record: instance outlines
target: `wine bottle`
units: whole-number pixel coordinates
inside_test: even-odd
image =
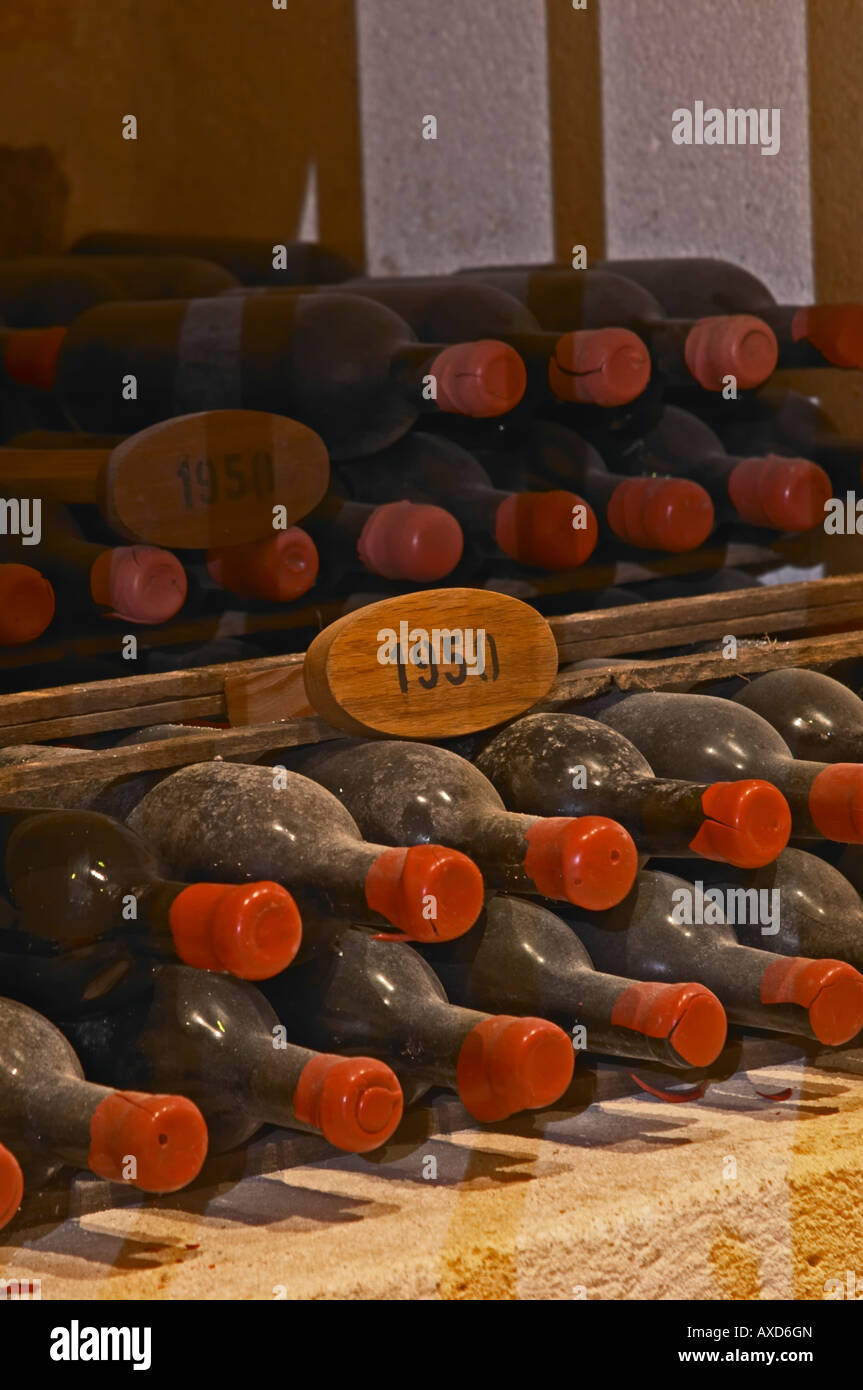
[[[708,425],[691,413],[668,405],[653,428],[645,432],[594,430],[590,438],[602,455],[630,474],[667,474],[695,479],[710,493],[719,520],[740,520],[747,524],[787,531],[806,531],[824,522],[824,505],[834,491],[827,473],[810,459],[787,457],[772,453],[762,457],[732,457],[725,454],[721,442]]]
[[[77,810],[57,810],[14,817],[6,840],[3,867],[4,889],[16,914],[13,930],[6,932],[6,940],[41,943],[68,950],[111,938],[128,944],[136,955],[180,961],[198,968],[228,972],[252,980],[286,969],[297,953],[302,933],[300,914],[290,894],[276,882],[183,884],[163,878],[158,861],[133,831],[104,814]]]
[[[584,438],[565,427],[549,421],[535,421],[525,430],[516,447],[480,456],[496,477],[535,486],[562,484],[576,487],[604,521],[606,531],[619,541],[638,547],[679,553],[696,549],[706,540],[714,526],[714,503],[702,484],[683,477],[631,477],[611,472],[596,449]]]
[[[333,488],[306,520],[305,524],[323,556],[330,581],[362,566],[367,571],[389,579],[428,583],[450,575],[461,559],[464,542],[462,530],[456,518],[441,505],[410,501],[403,497],[398,483],[395,490],[400,500],[393,500],[392,490],[381,506],[353,500]]]
[[[207,1128],[199,1109],[181,1094],[151,1094],[135,1089],[116,1089],[87,1081],[77,1055],[62,1033],[47,1018],[14,1001],[0,998],[0,1138],[14,1150],[28,1183],[38,1174],[43,1181],[65,1164],[89,1170],[110,1181],[125,1181],[147,1192],[173,1192],[187,1185],[198,1175],[207,1152]]]
[[[817,671],[803,668],[784,668],[755,675],[733,696],[734,702],[756,713],[781,734],[795,758],[826,763],[863,763],[863,700],[839,681]],[[858,813],[863,826],[863,802]]]
[[[6,1146],[0,1145],[0,1229],[8,1224],[20,1206],[24,1190],[23,1175],[19,1164],[13,1153]]]
[[[779,305],[771,291],[753,273],[729,261],[714,258],[676,257],[639,260],[630,259],[599,262],[600,268],[628,278],[647,290],[662,306],[664,312],[674,317],[707,314],[754,314],[768,324],[778,340],[780,369],[830,366],[861,368],[863,361],[860,345],[863,305],[849,303],[800,306]]]
[[[640,338],[630,330],[611,327],[560,333],[543,331],[531,312],[517,299],[493,286],[447,279],[416,281],[404,278],[351,280],[340,286],[340,293],[355,293],[397,312],[421,341],[452,343],[480,338],[504,341],[518,353],[527,370],[527,400],[536,403],[549,399],[611,407],[632,401],[646,388],[650,375],[650,358]]]
[[[305,529],[294,526],[274,533],[270,538],[233,546],[212,547],[207,553],[206,562],[207,570],[214,583],[233,594],[246,598],[258,598],[284,604],[301,597],[313,587],[318,576],[319,556],[314,541]]]
[[[337,797],[366,836],[385,844],[412,844],[419,848],[433,839],[461,850],[477,862],[489,889],[558,898],[601,909],[621,900],[631,887],[637,868],[637,852],[629,833],[615,821],[599,815],[542,817],[509,812],[483,772],[466,760],[443,748],[405,741],[346,741],[266,754],[268,763],[294,766]]]
[[[674,875],[642,870],[633,891],[625,901],[601,917],[563,914],[573,925],[595,964],[603,970],[657,983],[694,978],[718,996],[732,1025],[800,1035],[834,1047],[849,1041],[863,1026],[863,978],[851,965],[839,960],[776,955],[738,942],[734,929],[724,920],[701,925],[686,921],[684,906],[693,890]]]
[[[31,565],[12,562],[0,563],[0,647],[23,645],[35,641],[51,624],[55,611],[55,595],[51,583],[40,570]]]
[[[106,273],[83,262],[71,266],[62,261],[59,270],[50,258],[37,257],[14,261],[0,261],[0,317],[5,326],[18,329],[47,328],[56,325],[68,325],[79,315],[95,305],[125,298],[121,286]]]
[[[724,409],[710,412],[709,422],[730,452],[756,447],[759,451],[794,456],[802,451],[828,473],[835,486],[859,488],[863,463],[863,440],[842,434],[818,401],[794,391],[768,385],[758,391],[741,395],[737,401],[722,402]]]
[[[336,1148],[361,1153],[381,1146],[397,1128],[404,1105],[398,1081],[388,1066],[368,1056],[350,1058],[321,1053],[285,1040],[276,1015],[258,990],[247,982],[177,966],[162,966],[158,970],[150,995],[130,1008],[63,1025],[91,1076],[116,1086],[175,1085],[196,1101],[208,1124],[211,1153],[221,1153],[247,1141],[264,1123],[322,1135]]]
[[[343,1053],[369,1052],[386,1060],[398,1076],[409,1105],[434,1085],[457,1091],[465,1108],[480,1122],[500,1121],[522,1110],[549,1106],[564,1093],[573,1075],[574,1055],[571,1042],[555,1024],[539,1018],[489,1014],[451,1005],[431,968],[412,950],[348,926],[334,934],[327,951],[266,983],[262,988],[291,1036],[312,1047],[332,1047]]]
[[[101,231],[88,234],[76,240],[69,250],[73,255],[172,255],[200,257],[225,267],[242,283],[250,285],[276,284],[316,284],[340,282],[358,274],[360,269],[345,256],[319,243],[296,241],[272,244],[261,238],[246,238],[204,234],[196,235],[123,231]]]
[[[749,868],[770,862],[785,848],[791,831],[791,812],[782,794],[768,782],[755,779],[720,781],[709,784],[655,777],[649,762],[613,727],[571,714],[543,713],[521,717],[493,737],[476,759],[476,767],[488,778],[510,811],[545,816],[592,816],[601,811],[625,826],[641,855],[692,853]]]
[[[726,1015],[716,996],[699,984],[646,983],[596,971],[587,952],[572,928],[545,907],[516,897],[492,896],[475,928],[462,940],[439,947],[416,947],[441,981],[449,999],[462,1007],[519,1014],[524,1011],[552,1020],[576,1040],[580,1028],[586,1051],[662,1063],[674,1067],[705,1067],[715,1060],[725,1043]]]
[[[265,878],[284,883],[304,908],[304,897],[327,912],[377,924],[383,919],[415,938],[430,940],[461,934],[474,923],[482,907],[483,881],[477,865],[455,849],[427,843],[389,847],[367,842],[343,804],[316,782],[292,772],[218,761],[182,767],[156,784],[129,814],[128,821],[171,872],[187,879],[245,880]]]
[[[15,328],[43,327],[69,324],[81,313],[100,303],[129,300],[189,299],[217,295],[237,285],[236,277],[218,265],[190,257],[106,256],[90,256],[86,262],[74,256],[42,256],[0,261],[0,313],[6,325]]]
[[[596,713],[596,717],[628,738],[648,761],[657,777],[687,776],[706,781],[755,777],[767,779],[781,791],[791,808],[793,838],[821,838],[853,843],[863,842],[863,822],[854,806],[863,804],[863,765],[795,759],[783,738],[760,715],[742,705],[711,695],[665,693],[633,694]],[[591,715],[589,704],[578,711]]]
[[[0,333],[6,376],[20,385],[50,389],[80,429],[129,434],[171,416],[229,407],[289,415],[320,433],[333,457],[376,451],[405,433],[423,411],[495,417],[513,408],[524,393],[525,371],[514,350],[494,340],[444,345],[419,343],[401,319],[383,306],[357,296],[332,293],[203,299],[100,305],[79,316],[65,333],[52,329]],[[137,396],[130,400],[121,388],[130,375],[136,379]]]
[[[353,497],[385,505],[395,492],[417,502],[439,502],[454,514],[471,535],[493,539],[500,551],[520,563],[551,570],[576,568],[589,558],[597,543],[598,529],[595,513],[582,497],[570,491],[516,492],[496,487],[474,455],[444,437],[415,430],[373,457],[344,461],[338,475]]]
[[[741,943],[785,956],[826,957],[845,961],[859,971],[863,966],[863,901],[845,874],[816,854],[789,847],[771,864],[751,869],[736,869],[718,865],[702,866],[691,861],[673,861],[663,866],[678,876],[701,887],[700,910],[692,914],[703,917],[707,926],[716,912],[723,913]]]
[[[766,380],[776,367],[778,350],[774,332],[759,316],[735,313],[709,317],[666,318],[658,299],[632,280],[603,270],[501,268],[480,268],[464,272],[470,279],[502,289],[524,303],[544,329],[563,331],[611,326],[631,329],[648,345],[654,372],[671,384],[688,384],[694,379],[706,391],[721,391],[729,374],[735,377],[738,389],[751,389]]]
[[[179,559],[168,550],[145,545],[107,547],[84,540],[70,515],[61,507],[46,505],[42,511],[42,535],[38,547],[24,547],[18,538],[3,537],[0,552],[7,560],[16,561],[31,551],[38,550],[40,567],[60,598],[63,616],[95,617],[98,609],[103,616],[143,625],[158,625],[176,616],[187,597],[187,576]]]

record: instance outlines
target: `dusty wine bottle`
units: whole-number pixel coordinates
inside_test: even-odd
[[[695,479],[709,492],[719,520],[737,520],[760,527],[799,532],[823,524],[825,504],[834,491],[828,473],[809,459],[770,453],[765,456],[733,457],[726,454],[720,441],[707,424],[692,413],[668,404],[648,432],[594,429],[591,438],[604,457],[613,458],[619,467],[630,474],[671,474]]]
[[[100,616],[143,625],[156,625],[166,622],[179,612],[186,600],[188,587],[186,573],[180,560],[170,551],[148,545],[104,546],[84,539],[72,518],[63,508],[49,505],[42,509],[42,535],[38,547],[24,547],[18,538],[2,537],[0,553],[7,560],[17,562],[29,553],[37,552],[41,571],[61,598],[61,615],[87,618]]]
[[[791,831],[791,812],[782,794],[768,782],[755,778],[704,783],[655,777],[649,762],[613,727],[571,714],[550,712],[524,716],[496,735],[476,758],[476,766],[488,778],[510,811],[545,816],[590,816],[602,811],[624,825],[642,855],[690,853],[746,867],[768,864],[785,848]]]
[[[416,501],[437,501],[450,510],[471,534],[492,538],[499,550],[520,563],[551,570],[576,568],[587,560],[595,548],[598,537],[597,519],[590,504],[572,491],[516,492],[494,486],[488,474],[473,455],[445,437],[414,431],[370,458],[344,461],[338,475],[352,495],[365,501],[386,504],[395,492]]]
[[[664,312],[675,317],[708,314],[757,314],[774,332],[779,347],[778,366],[783,369],[834,366],[853,368],[863,367],[863,338],[863,305],[852,303],[781,306],[764,283],[744,267],[716,258],[676,257],[638,260],[611,260],[598,263],[601,268],[632,280],[648,291],[662,306]]]
[[[262,978],[288,967],[296,953],[302,936],[301,916],[290,894],[278,884],[266,881],[238,884],[170,882],[161,875],[158,860],[132,830],[104,814],[78,810],[58,810],[12,818],[5,844],[2,883],[16,914],[12,936],[71,949],[114,937],[127,942],[135,954],[179,960],[198,968],[228,972],[249,979]]]
[[[200,257],[225,267],[242,283],[250,285],[318,284],[339,282],[359,274],[359,268],[349,258],[320,243],[290,240],[271,243],[259,238],[232,237],[206,233],[197,235],[110,230],[90,233],[80,238],[69,248],[70,254],[82,256],[107,255],[185,256]]]
[[[687,923],[684,905],[691,896],[691,886],[671,875],[642,870],[634,889],[623,903],[600,917],[572,916],[569,908],[562,913],[572,923],[594,962],[601,969],[655,982],[671,982],[683,977],[697,980],[718,996],[732,1025],[807,1036],[833,1047],[849,1041],[863,1026],[863,978],[851,965],[839,960],[777,955],[739,943],[732,927],[723,920],[702,925]]]
[[[319,1134],[343,1151],[362,1152],[377,1148],[391,1136],[401,1119],[404,1098],[391,1068],[368,1056],[346,1058],[297,1046],[284,1039],[284,1030],[263,995],[247,982],[176,966],[159,967],[150,996],[129,1009],[63,1025],[91,1075],[114,1085],[175,1084],[196,1101],[208,1124],[211,1153],[223,1152],[247,1141],[264,1123]]]
[[[536,404],[548,399],[610,407],[630,402],[646,388],[650,375],[650,357],[639,336],[627,329],[608,327],[563,333],[545,332],[525,306],[508,293],[489,285],[456,280],[421,281],[398,277],[354,280],[341,284],[339,293],[356,293],[396,312],[422,341],[457,342],[480,338],[504,341],[518,353],[526,368],[526,400]]]
[[[266,756],[268,763],[294,766],[337,797],[366,835],[379,839],[381,843],[422,845],[434,839],[470,854],[480,867],[488,888],[564,899],[601,909],[619,901],[630,890],[637,867],[637,852],[629,833],[617,822],[600,815],[543,817],[508,812],[493,786],[476,766],[446,749],[407,741],[347,741],[301,749],[286,749]]]
[[[324,911],[376,924],[387,922],[417,939],[432,940],[460,934],[475,922],[483,901],[483,880],[479,869],[466,855],[437,844],[395,845],[389,848],[365,841],[346,807],[322,786],[296,773],[246,765],[215,762],[179,768],[146,793],[127,819],[170,871],[188,879],[244,880],[265,878],[284,883],[301,904],[307,897]]]
[[[0,261],[0,315],[7,326],[21,328],[68,325],[81,313],[102,302],[205,297],[222,293],[239,283],[237,279],[222,267],[204,260],[187,257],[91,256],[86,262],[71,256],[40,256]]]
[[[550,1105],[564,1093],[573,1075],[574,1057],[571,1041],[555,1024],[539,1018],[492,1015],[451,1005],[435,973],[416,953],[399,944],[376,939],[369,933],[346,926],[332,937],[326,952],[267,983],[264,990],[291,1035],[313,1047],[331,1046],[344,1053],[369,1052],[386,1060],[398,1075],[409,1105],[434,1085],[457,1091],[466,1109],[479,1121],[496,1122],[522,1110]]]
[[[686,318],[666,318],[658,300],[635,281],[602,269],[582,269],[479,268],[462,273],[474,280],[500,288],[523,302],[545,330],[594,329],[609,326],[628,328],[638,334],[648,346],[655,371],[668,384],[688,384],[694,380],[707,391],[721,391],[728,375],[735,378],[738,389],[751,389],[766,380],[777,366],[778,348],[773,330],[760,318],[747,313],[705,317],[700,314]]]
[[[376,451],[403,435],[424,411],[495,417],[515,407],[524,392],[525,370],[515,350],[492,340],[443,345],[419,343],[403,320],[385,307],[355,295],[331,294],[236,297],[99,305],[79,316],[68,329],[29,330],[26,336],[3,329],[0,340],[8,380],[51,391],[81,429],[129,433],[174,416],[220,408],[238,408],[289,415],[319,433],[333,457]],[[136,381],[134,398],[121,387],[132,378]]]
[[[702,890],[692,895],[692,919],[709,925],[717,913],[727,919],[741,943],[785,956],[826,957],[841,960],[860,970],[863,965],[863,904],[856,889],[843,872],[817,855],[789,847],[772,864],[746,870],[717,865],[700,866],[690,861],[671,861],[663,867]]]
[[[134,1089],[118,1090],[87,1081],[74,1049],[52,1022],[30,1009],[9,999],[0,999],[0,1139],[14,1149],[27,1181],[43,1181],[65,1164],[87,1169],[111,1181],[125,1181],[148,1192],[171,1192],[185,1186],[198,1175],[207,1152],[207,1128],[199,1109],[181,1094],[152,1094]]]
[[[610,472],[598,451],[573,431],[550,421],[535,421],[524,430],[513,448],[479,455],[496,477],[533,486],[567,485],[577,488],[604,521],[606,534],[632,546],[678,553],[696,549],[706,540],[714,525],[714,505],[710,495],[701,484],[684,477],[630,477]]]
[[[468,1008],[515,1013],[526,1011],[554,1021],[577,1042],[580,1029],[586,1051],[653,1061],[679,1068],[708,1066],[719,1055],[726,1037],[726,1015],[716,996],[699,984],[647,983],[596,971],[586,950],[573,930],[546,907],[514,897],[493,895],[474,929],[458,942],[432,948],[416,947],[441,981],[451,1002]]]
[[[812,839],[822,838],[851,843],[863,842],[863,823],[856,811],[863,795],[863,765],[794,759],[784,739],[760,715],[742,705],[713,696],[693,694],[652,693],[628,696],[605,710],[596,711],[596,717],[628,738],[647,759],[658,777],[689,775],[706,780],[715,778],[764,777],[779,788],[791,808],[793,838]],[[579,712],[591,714],[589,705]]]

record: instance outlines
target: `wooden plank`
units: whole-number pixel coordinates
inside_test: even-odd
[[[224,720],[226,716],[224,696],[219,695],[194,699],[186,699],[154,705],[101,711],[59,719],[47,719],[0,728],[0,747],[67,739],[78,739],[94,733],[145,727],[154,724],[186,722],[191,719],[207,719]]]
[[[769,638],[762,642],[740,644],[735,661],[725,658],[721,650],[688,654],[630,665],[615,663],[583,670],[576,667],[562,669],[541,708],[553,708],[570,701],[592,699],[616,687],[622,690],[656,690],[676,683],[682,686],[710,680],[726,679],[734,675],[753,675],[764,671],[793,666],[812,667],[855,656],[863,656],[863,631],[817,636],[781,643]]]
[[[23,764],[0,766],[0,810],[16,809],[15,793],[31,793],[57,784],[102,779],[109,781],[144,771],[159,770],[222,757],[240,757],[283,747],[319,742],[344,736],[318,718],[290,720],[285,723],[226,730],[210,729],[191,731],[187,736],[118,748],[82,751],[64,758],[61,764],[47,757]]]
[[[617,634],[570,644],[560,653],[563,660],[576,660],[662,649],[718,639],[728,635],[741,636],[762,635],[769,636],[781,631],[804,630],[811,625],[811,610],[803,608],[765,617],[761,615],[729,617],[678,627],[672,626],[627,634]],[[863,603],[857,602],[819,608],[819,628],[863,623]]]
[[[676,643],[700,639],[687,637],[688,631],[708,622],[718,628],[751,618],[758,618],[766,626],[810,626],[845,619],[827,616],[831,605],[847,605],[847,620],[863,616],[863,600],[859,574],[837,576],[820,580],[758,587],[700,596],[669,599],[596,612],[572,614],[548,619],[563,659],[569,659],[569,651],[588,638],[619,637],[623,640],[634,634],[651,635],[661,627],[664,632],[674,631]]]
[[[280,722],[290,718],[314,716],[315,712],[308,699],[303,678],[303,663],[288,666],[228,675],[224,681],[226,707],[230,723],[235,726]]]

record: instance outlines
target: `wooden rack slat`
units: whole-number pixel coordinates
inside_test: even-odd
[[[576,614],[550,620],[563,663],[687,645],[733,635],[765,634],[765,642],[741,642],[733,670],[740,675],[783,665],[816,665],[863,653],[863,594],[859,575],[844,575],[828,579],[656,602],[598,613]],[[0,697],[0,745],[78,738],[97,732],[200,718],[224,719],[231,703],[239,702],[244,679],[278,685],[283,674],[298,688],[302,653],[243,662],[229,662],[183,671],[131,677]],[[0,796],[9,797],[63,780],[115,777],[220,756],[235,756],[340,736],[327,723],[317,718],[298,717],[226,730],[204,729],[180,738],[103,751],[83,750],[58,766],[55,760],[0,767]],[[719,651],[665,658],[622,671],[620,663],[583,671],[562,670],[544,703],[594,696],[614,679],[621,689],[650,689],[678,681],[719,679],[729,675],[729,663]],[[772,633],[853,623],[858,630],[778,642]],[[298,714],[303,702],[295,700],[284,712]]]
[[[627,691],[654,690],[759,673],[784,667],[800,666],[805,667],[819,666],[850,657],[863,657],[863,631],[852,632],[783,642],[768,639],[761,642],[740,643],[735,660],[726,659],[721,650],[686,654],[628,665],[623,662],[581,669],[577,666],[562,669],[548,695],[537,708],[549,709],[576,700],[592,699],[614,687]]]

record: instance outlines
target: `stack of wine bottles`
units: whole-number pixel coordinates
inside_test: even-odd
[[[433,584],[504,587],[553,612],[545,575],[638,560],[660,574],[664,562],[714,569],[729,537],[750,544],[761,558],[780,535],[822,531],[828,503],[860,479],[861,444],[838,436],[816,403],[770,385],[775,366],[858,368],[857,305],[780,306],[757,279],[727,262],[690,259],[605,262],[584,270],[558,266],[482,268],[444,277],[371,279],[326,247],[220,238],[99,233],[81,239],[67,254],[0,262],[0,482],[7,497],[0,557],[0,646],[104,630],[106,651],[119,647],[121,629],[158,629],[152,644],[201,640],[224,628],[225,613],[246,615],[233,632],[316,628],[315,604],[332,603],[328,617],[393,592]],[[627,585],[606,585],[569,605],[637,601]]]
[[[174,1191],[197,1178],[207,1155],[235,1148],[267,1124],[320,1136],[339,1149],[360,1154],[387,1144],[408,1106],[435,1089],[454,1092],[474,1122],[499,1123],[525,1109],[564,1108],[574,1068],[587,1053],[665,1080],[708,1078],[731,1030],[796,1038],[803,1051],[843,1047],[863,1030],[863,701],[851,687],[863,672],[846,665],[846,683],[820,671],[789,668],[723,685],[723,692],[638,693],[526,714],[503,727],[448,743],[352,739],[272,748],[256,761],[220,759],[118,777],[107,754],[95,755],[89,780],[64,778],[70,747],[22,744],[2,750],[0,765],[56,764],[56,775],[0,817],[0,1221],[11,1219],[23,1196],[63,1169],[80,1168],[154,1192]],[[147,727],[119,740],[125,748],[186,733],[186,726]]]
[[[25,787],[0,812],[0,1225],[61,1170],[83,1169],[152,1192],[174,1191],[195,1180],[208,1156],[243,1145],[265,1125],[316,1136],[352,1154],[385,1146],[405,1109],[440,1089],[459,1098],[468,1118],[494,1124],[526,1110],[561,1109],[585,1055],[664,1084],[708,1082],[730,1030],[796,1038],[802,1052],[851,1045],[863,1028],[863,674],[852,661],[831,672],[788,668],[712,686],[630,694],[617,688],[590,703],[555,698],[504,724],[439,742],[329,737],[318,744],[276,724],[266,752],[119,773],[105,745],[117,721],[90,711],[82,723],[100,739],[82,781],[79,749],[13,742],[0,750]],[[297,647],[297,632],[383,596],[430,585],[508,589],[544,609],[575,606],[566,579],[594,565],[605,588],[581,586],[592,606],[747,585],[752,576],[720,568],[730,538],[768,553],[779,536],[823,530],[833,491],[854,488],[863,445],[840,437],[816,403],[771,381],[775,366],[859,369],[857,306],[784,306],[740,268],[717,261],[608,262],[584,271],[552,266],[467,270],[444,278],[373,279],[320,245],[271,247],[252,241],[94,234],[63,255],[0,263],[0,644],[77,661],[64,678],[79,680],[96,625],[125,661],[129,628],[157,634],[150,669]],[[118,741],[128,748],[189,733],[187,725],[150,725]],[[44,697],[29,724],[31,738],[47,720]],[[158,650],[184,641],[192,650],[179,659]]]

